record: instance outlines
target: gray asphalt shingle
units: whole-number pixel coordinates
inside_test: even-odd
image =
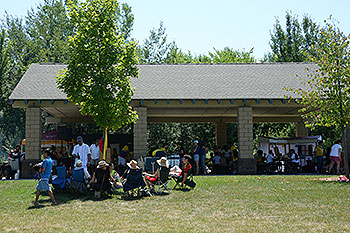
[[[257,99],[282,99],[287,93],[282,87],[297,87],[301,85],[298,76],[306,78],[308,71],[305,69],[315,70],[317,65],[309,63],[266,63],[264,64],[186,64],[168,65],[164,64],[160,65],[139,65],[140,71],[140,77],[131,79],[132,86],[136,89],[133,99]],[[9,98],[13,100],[21,100],[25,99],[30,100],[57,100],[66,99],[66,94],[57,88],[55,76],[67,66],[63,64],[32,64],[20,81]]]

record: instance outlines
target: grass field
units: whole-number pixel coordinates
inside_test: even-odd
[[[40,196],[40,202],[41,208],[34,208],[32,203],[36,184],[35,180],[5,181],[0,181],[0,232],[123,232],[127,231],[134,232],[350,232],[350,184],[334,182],[318,181],[319,177],[305,176],[208,176],[194,178],[198,185],[194,190],[186,191],[175,190],[169,195],[146,197],[139,200],[124,200],[118,193],[107,199],[95,200],[90,196],[83,197],[70,194],[55,194],[59,206],[50,206],[49,196]]]

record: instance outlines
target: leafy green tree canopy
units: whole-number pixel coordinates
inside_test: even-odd
[[[302,97],[298,102],[302,104],[303,108],[301,110],[308,121],[309,126],[314,126],[318,125],[327,126],[345,126],[349,124],[350,120],[350,35],[346,36],[333,24],[327,23],[325,28],[321,29],[320,34],[320,38],[318,42],[314,47],[316,53],[309,56],[311,62],[315,62],[319,67],[315,72],[311,72],[308,76],[308,80],[303,83],[303,88],[291,90]]]
[[[137,114],[130,108],[129,103],[134,92],[130,84],[130,78],[138,76],[138,69],[136,65],[138,61],[136,55],[136,43],[126,41],[122,33],[118,33],[120,30],[120,26],[116,21],[119,3],[115,0],[88,0],[85,2],[75,4],[70,1],[68,4],[69,10],[69,16],[74,27],[75,35],[69,38],[69,44],[70,58],[67,69],[57,78],[58,86],[66,93],[69,100],[80,106],[80,111],[85,115],[91,115],[98,126],[115,130],[126,124],[137,121]]]
[[[308,55],[307,54],[313,53],[313,45],[318,41],[318,36],[319,26],[312,21],[311,17],[305,15],[302,20],[302,23],[300,24],[297,17],[293,16],[291,12],[286,12],[286,20],[285,31],[283,28],[279,20],[277,18],[275,24],[271,33],[271,37],[270,46],[273,54],[266,54],[264,58],[264,62],[302,62],[306,60]]]
[[[311,62],[315,62],[319,67],[314,71],[309,71],[308,80],[304,82],[304,86],[298,89],[290,90],[297,94],[302,98],[296,101],[303,106],[301,110],[307,121],[307,126],[313,127],[318,126],[325,126],[327,127],[334,126],[342,128],[342,135],[345,146],[345,165],[346,175],[349,176],[349,172],[348,159],[350,150],[349,141],[349,134],[346,134],[350,120],[350,35],[346,36],[335,24],[326,22],[326,26],[320,30],[320,37],[317,44],[314,47],[314,52],[309,54],[309,58]]]

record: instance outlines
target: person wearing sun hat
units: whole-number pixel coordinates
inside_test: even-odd
[[[82,162],[81,160],[77,160],[76,165],[77,166],[73,169],[76,171],[83,169],[84,173],[84,178],[86,181],[91,178],[89,172],[85,169],[82,167]]]
[[[133,160],[131,160],[127,165],[129,169],[122,175],[121,180],[124,181],[123,188],[124,192],[128,192],[139,187],[143,187],[142,188],[145,186],[142,175],[142,169],[138,167],[138,165],[137,161]]]
[[[163,169],[167,171],[169,174],[170,169],[169,168],[169,163],[166,157],[162,157],[158,160],[156,160],[159,166],[161,166],[156,170],[157,171],[153,174],[144,173],[145,177],[146,184],[149,190],[150,190],[150,183],[156,183],[160,176],[160,172],[161,173]]]
[[[91,182],[93,184],[95,191],[102,191],[106,190],[110,195],[112,192],[112,187],[110,182],[116,183],[110,172],[109,168],[109,164],[105,161],[104,162],[103,160],[99,162],[97,167],[93,175]]]

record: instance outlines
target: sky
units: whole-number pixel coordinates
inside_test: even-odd
[[[121,0],[121,2],[126,2],[132,7],[132,11],[135,16],[135,22],[132,36],[141,42],[148,37],[152,28],[158,28],[161,20],[165,25],[168,36],[169,43],[174,40],[183,51],[190,51],[194,55],[205,54],[214,49],[222,49],[225,47],[247,51],[254,47],[253,53],[256,58],[263,58],[264,54],[270,51],[269,43],[270,37],[270,33],[277,17],[284,26],[286,11],[292,11],[293,14],[297,15],[300,21],[305,14],[309,15],[316,22],[321,23],[331,15],[339,22],[338,26],[347,36],[350,32],[350,0],[344,0],[244,0],[218,0],[214,1],[204,0]],[[20,17],[24,17],[29,9],[44,1],[42,0],[0,0],[0,15],[3,16],[5,12]]]

